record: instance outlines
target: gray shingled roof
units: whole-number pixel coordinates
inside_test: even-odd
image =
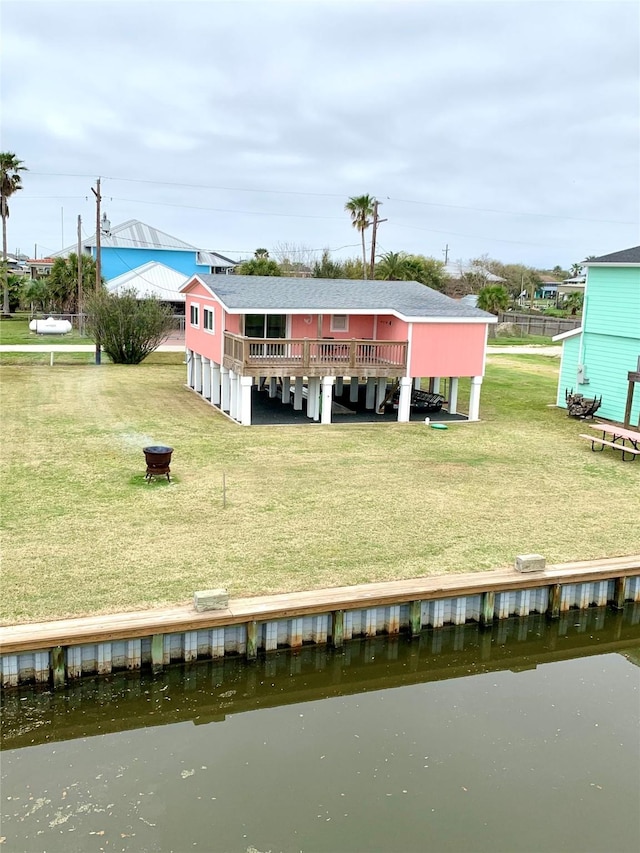
[[[640,263],[640,246],[636,246],[628,249],[605,255],[595,258],[585,263],[585,265],[606,263],[619,264],[631,263],[635,264]]]
[[[232,312],[260,312],[274,310],[288,312],[349,313],[355,311],[368,311],[374,313],[395,312],[404,317],[474,318],[496,320],[493,315],[458,301],[415,281],[369,281],[346,279],[329,279],[198,274],[198,278]]]

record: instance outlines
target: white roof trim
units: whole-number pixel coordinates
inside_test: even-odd
[[[578,327],[578,328],[571,330],[552,337],[552,341],[562,341],[583,333],[583,327]]]

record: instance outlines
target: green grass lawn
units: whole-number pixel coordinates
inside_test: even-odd
[[[138,367],[80,364],[1,363],[3,496],[2,500],[3,556],[1,619],[11,622],[147,607],[190,600],[193,590],[224,586],[235,596],[459,572],[480,571],[512,564],[516,553],[540,552],[551,562],[633,553],[638,550],[637,515],[638,463],[623,463],[617,453],[594,454],[578,434],[586,428],[550,405],[555,399],[558,360],[539,356],[501,355],[489,358],[483,387],[480,423],[452,425],[447,431],[436,431],[419,424],[241,427],[231,423],[183,386],[185,371],[181,354],[157,354]],[[173,482],[144,483],[144,445],[164,442],[174,447]],[[223,508],[222,477],[227,483],[227,506]],[[468,400],[468,385],[463,385],[459,400]]]
[[[512,346],[516,345],[529,346],[535,345],[556,346],[560,349],[563,342],[554,342],[551,337],[539,335],[524,335],[520,336],[498,336],[493,338],[489,338],[488,343],[491,346]]]

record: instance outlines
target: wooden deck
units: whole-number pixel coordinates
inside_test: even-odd
[[[407,349],[409,344],[405,341],[378,341],[357,339],[341,340],[303,338],[273,339],[259,339],[225,333],[223,366],[242,376],[304,376],[308,377],[331,376],[387,377],[392,378],[406,375]]]
[[[640,575],[640,554],[629,556],[551,565],[541,572],[523,573],[510,569],[479,573],[460,574],[324,589],[232,600],[227,610],[196,613],[191,603],[170,608],[103,615],[0,627],[0,654],[6,655],[61,646],[71,646],[145,637],[155,635],[290,618],[300,616],[421,601],[512,590],[523,590],[558,585],[593,582]]]

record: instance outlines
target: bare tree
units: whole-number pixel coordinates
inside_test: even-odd
[[[277,260],[284,276],[294,276],[307,277],[312,275],[315,258],[315,254],[313,250],[304,244],[300,244],[284,241],[277,243],[273,249],[273,253]]]

